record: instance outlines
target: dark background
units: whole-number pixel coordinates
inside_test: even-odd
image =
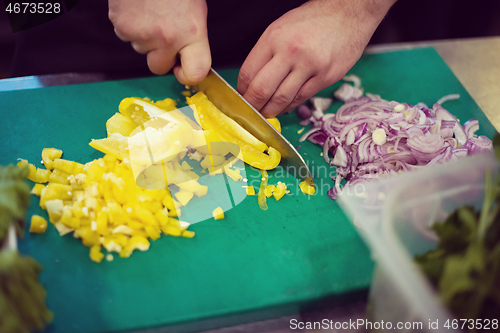
[[[149,75],[144,56],[134,54],[129,44],[119,41],[114,35],[112,25],[107,19],[107,0],[81,0],[75,9],[80,12],[78,17],[75,10],[51,22],[19,33],[12,33],[6,14],[1,5],[0,18],[0,78],[29,75],[69,72],[117,72],[126,70],[132,73]],[[500,36],[500,0],[399,0],[392,8],[373,36],[371,44],[494,36]],[[238,66],[258,38],[265,26],[281,15],[280,9],[270,6],[268,0],[247,1],[221,0],[209,0],[209,36],[211,44],[217,49],[213,53],[214,67]],[[237,27],[255,26],[255,30],[246,35],[241,34]],[[245,15],[235,16],[230,14],[237,2],[240,7],[239,12]],[[286,6],[297,6],[301,0],[287,0]],[[261,6],[269,6],[263,12]],[[106,59],[102,54],[110,55]],[[230,47],[233,52],[226,52]],[[72,24],[73,28],[65,28]],[[234,25],[235,29],[227,28]],[[218,10],[214,9],[216,2]],[[224,24],[218,24],[224,19]]]

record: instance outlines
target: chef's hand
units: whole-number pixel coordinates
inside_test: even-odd
[[[156,74],[164,74],[173,68],[174,73],[180,83],[189,85],[198,83],[205,78],[211,68],[211,58],[207,33],[207,6],[205,0],[184,0],[180,1],[166,0],[109,0],[109,17],[115,28],[115,32],[122,41],[131,42],[132,47],[141,54],[147,54],[147,60],[150,70]]]
[[[267,118],[286,112],[301,104],[316,93],[341,79],[360,57],[376,28],[395,0],[314,0],[288,12],[271,24],[262,35],[244,62],[239,73],[237,89],[249,102]]]

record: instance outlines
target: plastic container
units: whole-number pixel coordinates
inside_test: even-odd
[[[376,263],[374,274],[370,290],[367,318],[363,328],[367,330],[409,332],[459,332],[458,330],[448,329],[444,325],[451,322],[454,318],[443,305],[433,288],[413,260],[414,255],[424,253],[437,245],[437,237],[428,227],[436,221],[442,221],[457,208],[465,204],[481,207],[484,195],[484,176],[486,170],[497,171],[498,167],[493,155],[487,154],[469,157],[441,165],[425,167],[420,170],[401,174],[396,177],[363,185],[359,184],[353,189],[346,190],[339,197],[338,201],[344,210],[350,217],[360,234],[367,244]]]

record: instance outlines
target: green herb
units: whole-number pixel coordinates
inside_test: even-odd
[[[20,256],[16,249],[1,249],[2,244],[7,235],[9,225],[13,224],[16,228],[16,233],[19,238],[23,237],[26,215],[26,210],[30,202],[29,186],[25,181],[28,169],[10,165],[5,167],[0,165],[0,333],[29,333],[36,329],[41,330],[52,320],[53,314],[45,306],[46,292],[39,280],[39,276],[42,266],[34,259],[28,256]]]
[[[29,333],[36,329],[41,330],[52,320],[53,314],[46,308],[45,301],[47,295],[45,290],[39,281],[38,277],[42,267],[32,258],[28,256],[21,256],[16,250],[2,250],[0,256],[0,332],[7,333]]]
[[[26,210],[30,202],[30,190],[28,185],[25,181],[28,170],[26,167],[21,169],[13,165],[8,166],[0,166],[0,245],[6,236],[10,224],[14,223],[19,238],[23,237],[26,214]]]
[[[439,238],[437,248],[415,258],[417,262],[438,291],[441,298],[455,316],[460,319],[500,319],[500,174],[493,179],[491,172],[487,172],[485,178],[485,195],[481,211],[476,211],[473,207],[463,206],[455,211],[442,223],[436,223],[432,226]],[[500,160],[500,136],[496,136],[494,140],[495,146],[495,153]]]

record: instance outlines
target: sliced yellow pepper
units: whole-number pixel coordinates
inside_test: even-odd
[[[268,178],[268,174],[266,170],[261,170],[262,179],[261,180],[258,196],[258,203],[261,210],[268,210],[268,206],[266,201],[266,197],[265,190],[267,188]]]
[[[227,116],[223,113],[210,101],[204,93],[200,92],[191,97],[187,97],[188,104],[192,104],[196,105],[195,113],[200,121],[200,125],[205,129],[215,129],[222,128],[238,139],[247,143],[260,152],[266,151],[268,145],[257,139],[232,119]],[[207,116],[210,120],[210,122],[205,122]],[[215,125],[216,123],[218,127],[213,127],[210,125]],[[206,126],[202,126],[204,122]]]
[[[267,119],[267,120],[277,131],[281,133],[281,125],[278,119],[276,118],[269,118],[271,119]]]

